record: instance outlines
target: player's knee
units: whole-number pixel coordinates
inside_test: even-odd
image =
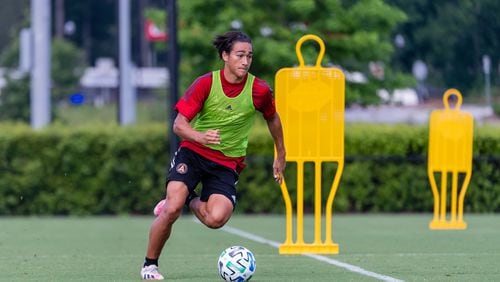
[[[178,207],[171,205],[166,206],[160,215],[161,216],[168,218],[170,220],[174,221],[181,215],[182,211],[182,206]]]
[[[205,223],[207,227],[214,229],[218,229],[224,226],[227,221],[227,218],[224,216],[214,216],[212,215],[211,217],[210,215]]]

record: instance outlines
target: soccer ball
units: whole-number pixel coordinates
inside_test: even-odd
[[[226,281],[232,281],[241,282],[250,280],[255,271],[256,265],[255,257],[251,251],[244,247],[240,246],[233,246],[224,250],[220,255],[218,261],[218,268],[220,276]]]

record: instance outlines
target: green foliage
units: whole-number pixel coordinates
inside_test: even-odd
[[[30,80],[28,76],[24,76],[23,78],[14,80],[7,76],[6,78],[7,82],[6,87],[1,91],[0,98],[0,120],[22,121],[28,123],[30,120]]]
[[[0,215],[57,214],[149,214],[155,203],[164,196],[164,183],[169,161],[168,147],[164,124],[152,124],[135,127],[102,126],[68,127],[53,126],[40,131],[34,131],[25,124],[0,124]],[[341,212],[432,212],[433,201],[426,168],[428,129],[424,126],[347,124],[345,139],[345,165],[334,203],[334,211]],[[275,213],[284,211],[284,204],[280,188],[274,181],[272,175],[273,147],[272,139],[262,126],[252,132],[247,160],[247,167],[239,177],[237,213]],[[500,130],[494,126],[482,126],[475,129],[473,174],[465,199],[465,212],[500,212]],[[306,162],[304,180],[304,210],[308,213],[313,211],[314,185],[314,165]],[[337,163],[324,163],[322,169],[322,200],[325,204],[337,167]],[[292,199],[296,199],[296,164],[290,161],[285,172],[286,180]]]
[[[58,39],[54,39],[52,45],[51,76],[53,81],[51,91],[51,96],[52,104],[62,99],[75,92],[79,89],[79,77],[81,76],[84,67],[83,52],[68,41]],[[13,78],[9,75],[6,76],[7,84],[0,97],[0,120],[19,120],[29,122],[30,118],[30,81],[29,74],[25,74],[20,78]],[[4,64],[12,69],[16,68],[19,55],[19,40],[14,40],[0,56],[0,63]],[[55,107],[52,107],[52,115],[53,119],[57,119]]]
[[[40,131],[33,131],[25,126],[2,125],[0,132],[1,186],[0,214],[94,214],[147,213],[154,202],[164,196],[164,183],[167,160],[165,138],[163,129],[160,125],[138,128],[128,128],[113,126],[92,126],[74,129],[54,127]]]
[[[57,101],[67,98],[70,95],[78,91],[79,87],[79,78],[83,75],[83,71],[85,67],[83,51],[70,42],[62,39],[53,39],[51,49],[52,53],[51,70],[51,75],[53,83],[52,88],[52,98]]]
[[[281,68],[297,66],[298,62],[295,50],[295,46],[299,38],[307,34],[316,34],[325,41],[326,51],[322,64],[325,68],[334,65],[353,71],[368,72],[368,62],[373,61],[389,62],[393,49],[390,35],[397,24],[407,19],[404,13],[380,0],[363,0],[350,5],[337,0],[307,1],[301,0],[283,1],[279,0],[213,1],[194,0],[179,2],[179,43],[182,49],[180,64],[181,89],[185,89],[196,77],[222,65],[211,43],[214,36],[232,29],[240,29],[252,36],[255,54],[251,71],[266,80],[273,86],[275,73]],[[368,85],[348,85],[348,89],[353,91],[346,98],[348,104],[356,103],[371,104],[379,100],[374,91],[380,87],[392,88],[399,85],[390,82],[393,76],[400,76],[388,69],[385,81],[378,81],[371,77]],[[302,51],[306,65],[314,63],[318,55],[317,43],[303,45]],[[253,13],[241,13],[247,9]],[[265,6],[266,10],[255,8]],[[217,21],[212,20],[217,14]]]
[[[0,65],[4,67],[10,68],[14,68],[18,66],[19,58],[19,40],[11,40],[9,44],[4,48],[0,54]]]
[[[494,113],[497,117],[500,117],[500,102],[495,102],[492,104],[492,108]]]
[[[30,122],[31,113],[30,104],[30,81],[29,76],[25,75],[22,78],[14,79],[7,77],[7,84],[0,96],[0,121],[18,121],[28,123]],[[54,107],[52,107],[51,112],[52,118],[57,118],[57,114]]]
[[[387,2],[400,8],[408,14],[408,20],[397,27],[395,34],[401,34],[405,40],[405,46],[394,55],[394,65],[399,65],[402,70],[410,71],[415,60],[420,59],[429,65],[429,72],[427,84],[445,87],[454,87],[460,89],[465,97],[475,92],[470,91],[477,87],[482,87],[483,79],[482,62],[482,56],[486,54],[490,56],[492,62],[498,62],[499,58],[498,46],[500,45],[498,14],[500,10],[500,2],[495,0],[470,1],[466,0],[461,1],[403,0],[387,0]],[[492,85],[498,82],[498,76],[493,76]]]

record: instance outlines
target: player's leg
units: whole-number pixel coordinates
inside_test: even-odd
[[[211,194],[206,202],[202,201],[199,197],[194,198],[190,203],[190,207],[193,212],[200,221],[205,225],[210,228],[216,229],[221,227],[228,221],[232,214],[233,210],[233,203],[226,196],[219,194]]]
[[[233,170],[223,166],[207,160],[207,161],[202,162],[201,169],[203,170],[202,183],[202,189],[200,197],[195,197],[189,204],[189,206],[193,212],[202,223],[211,228],[220,228],[228,221],[231,216],[235,206],[236,196],[236,185],[239,175]]]
[[[166,203],[166,199],[162,199],[156,204],[153,210],[153,214],[156,216],[158,216],[162,211],[165,206]],[[197,197],[197,195],[195,191],[193,190],[194,191],[190,191],[188,196],[185,202],[185,205],[189,207],[189,203],[192,202],[190,201]]]
[[[167,187],[166,200],[165,205],[162,211],[155,219],[150,227],[149,238],[145,262],[141,271],[141,278],[147,280],[163,280],[163,276],[158,271],[158,259],[166,242],[170,236],[173,224],[179,217],[181,215],[185,200],[188,194],[188,190],[186,186],[183,182],[175,181],[170,181]]]
[[[180,148],[176,153],[172,161],[167,180],[166,195],[165,201],[158,215],[151,226],[147,253],[147,257],[154,259],[158,258],[160,254],[164,244],[170,235],[172,225],[178,218],[181,215],[183,207],[188,197],[194,190],[200,180],[199,171],[196,166],[197,160],[197,155],[188,149]]]
[[[151,226],[149,237],[149,241],[147,253],[147,257],[152,258],[158,258],[160,254],[164,244],[170,235],[172,225],[179,217],[181,215],[185,200],[188,194],[188,190],[185,184],[179,181],[170,181],[167,186],[166,201],[161,213],[156,217]]]
[[[172,162],[167,181],[166,194],[165,201],[158,215],[153,222],[150,228],[148,245],[146,255],[145,262],[141,271],[141,278],[149,280],[162,280],[163,276],[158,273],[158,259],[164,246],[170,235],[174,223],[180,216],[187,198],[197,185],[199,181],[199,174],[196,168],[193,164],[190,151],[181,149],[176,154]]]
[[[198,167],[201,165],[200,161],[201,157],[194,152],[188,149],[184,148],[180,148],[175,154],[170,167],[168,177],[168,181],[180,181],[185,183],[188,188],[189,192],[187,198],[185,199],[185,203],[188,207],[190,201],[197,196],[194,190],[198,184],[200,180],[201,173]],[[159,215],[165,207],[166,199],[161,199],[155,206],[153,212],[155,216]]]

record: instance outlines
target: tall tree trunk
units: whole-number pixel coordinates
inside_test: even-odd
[[[144,10],[148,7],[149,1],[147,0],[141,0],[143,1],[138,1],[139,9],[139,24],[140,32],[139,30],[140,49],[140,53],[141,57],[140,58],[141,62],[140,62],[142,67],[148,67],[152,66],[152,60],[150,48],[149,43],[146,38],[145,33],[145,20]]]
[[[64,4],[64,0],[55,0],[55,37],[61,39],[64,37],[64,31],[65,17]]]
[[[92,3],[91,1],[87,1],[84,10],[84,15],[82,25],[82,37],[83,47],[85,51],[85,59],[89,65],[93,65],[92,59],[92,38],[91,34],[92,10]]]

